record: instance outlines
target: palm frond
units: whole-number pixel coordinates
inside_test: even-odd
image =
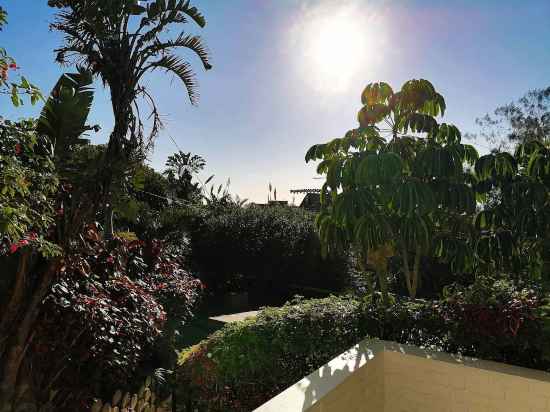
[[[158,68],[163,69],[167,72],[170,72],[177,76],[185,85],[191,104],[196,105],[199,99],[198,86],[195,73],[190,64],[179,57],[171,54],[169,54],[150,64],[146,69],[154,70]]]
[[[190,7],[190,0],[181,0],[175,5],[174,9],[188,16],[198,24],[202,28],[204,28],[206,24],[206,20],[204,16],[200,13],[196,7]]]
[[[164,41],[156,40],[154,44],[149,47],[148,54],[153,55],[160,52],[176,48],[186,48],[192,50],[200,59],[205,69],[209,71],[212,67],[209,62],[210,57],[210,53],[208,49],[204,44],[200,36],[187,35],[183,32],[174,40],[168,40]]]

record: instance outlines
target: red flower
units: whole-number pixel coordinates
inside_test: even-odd
[[[18,249],[19,248],[18,244],[12,244],[10,247],[10,252],[11,254],[15,253]]]
[[[25,239],[23,239],[18,242],[19,247],[25,246],[29,244],[29,241]]]
[[[20,145],[19,143],[15,145],[15,152],[18,156],[22,151],[21,143]]]
[[[17,64],[15,63],[11,63],[10,65],[9,63],[9,68],[11,69],[15,69],[14,70],[18,68]]]
[[[38,236],[36,232],[30,232],[27,236],[28,239],[32,241],[37,240]]]
[[[106,259],[109,264],[113,264],[114,262],[114,258],[112,256],[108,256],[107,259]]]

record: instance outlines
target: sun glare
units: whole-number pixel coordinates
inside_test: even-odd
[[[349,87],[352,80],[360,71],[374,64],[377,59],[376,52],[377,37],[381,34],[373,30],[373,14],[353,3],[347,2],[329,2],[325,1],[304,9],[292,32],[293,41],[298,48],[297,52],[301,57],[297,63],[304,78],[313,88],[327,92],[340,92],[345,90]]]

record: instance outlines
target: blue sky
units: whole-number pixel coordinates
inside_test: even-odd
[[[208,160],[204,176],[214,174],[218,183],[231,179],[231,192],[254,201],[265,201],[269,181],[277,188],[278,198],[292,200],[289,189],[319,186],[314,167],[303,162],[305,151],[313,144],[340,136],[355,126],[360,94],[364,85],[374,81],[387,81],[396,88],[409,78],[428,78],[446,98],[448,110],[444,121],[455,123],[464,132],[475,132],[475,118],[519,97],[529,89],[550,86],[550,0],[422,0],[412,1],[354,0],[194,0],[194,4],[205,13],[208,24],[203,31],[189,25],[190,31],[202,34],[212,53],[214,69],[207,73],[199,73],[201,99],[198,107],[190,107],[182,85],[159,72],[146,80],[157,99],[166,127],[160,136],[150,157],[151,165],[160,170],[169,154],[177,150],[168,136],[172,136],[183,150],[200,154]],[[55,64],[53,49],[61,43],[61,36],[47,29],[53,15],[45,0],[0,0],[9,13],[9,25],[0,35],[0,42],[17,60],[24,74],[47,93],[64,69]],[[102,125],[103,130],[94,140],[105,141],[112,125],[108,93],[99,83],[90,123]],[[36,115],[39,109],[30,106],[14,109],[3,99],[0,114],[12,118]],[[480,140],[478,148],[484,152],[486,143]]]

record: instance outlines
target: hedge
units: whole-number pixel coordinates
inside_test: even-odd
[[[316,215],[298,208],[284,207],[261,207],[255,206],[243,207],[229,206],[222,208],[197,207],[193,216],[186,218],[192,223],[187,225],[190,241],[190,262],[210,291],[252,291],[251,298],[260,297],[281,297],[285,299],[291,296],[292,285],[318,288],[338,292],[345,288],[349,271],[348,256],[322,258],[321,249],[314,221]],[[264,300],[258,303],[264,304],[269,303]]]
[[[179,361],[180,366],[177,372],[178,411],[250,411],[263,403],[365,337],[366,331],[360,303],[354,299],[331,297],[322,299],[309,300],[298,304],[288,304],[280,308],[265,308],[255,319],[229,324],[201,343],[181,353]]]
[[[180,354],[177,381],[179,411],[251,411],[344,351],[368,336],[436,349],[543,370],[550,370],[550,355],[547,344],[550,333],[550,308],[542,295],[535,290],[504,281],[489,280],[475,283],[469,287],[450,290],[443,299],[431,301],[402,299],[396,300],[386,309],[376,303],[344,297],[334,297],[296,302],[277,308],[266,308],[254,319],[227,325],[206,340]]]

